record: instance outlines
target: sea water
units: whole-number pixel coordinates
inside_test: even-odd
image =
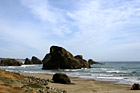
[[[49,74],[60,73],[60,72],[65,73],[70,76],[72,77],[76,77],[92,79],[102,81],[115,81],[120,84],[128,84],[139,83],[140,85],[140,62],[135,62],[131,61],[133,62],[103,62],[103,65],[91,65],[92,68],[89,69],[85,68],[79,69],[68,69],[52,70],[42,70],[42,64],[36,65],[30,65],[14,66],[0,66],[0,69],[3,69],[8,71],[24,73],[45,73]]]

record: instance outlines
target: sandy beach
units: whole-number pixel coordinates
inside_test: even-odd
[[[115,82],[103,81],[97,81],[89,79],[85,79],[74,77],[70,77],[71,81],[74,84],[65,84],[49,83],[48,85],[49,87],[53,87],[54,88],[66,90],[69,93],[140,93],[140,90],[129,90],[131,89],[131,85],[121,84],[115,84]],[[27,76],[32,76],[44,79],[52,79],[52,75],[50,74],[37,74],[25,73],[21,73],[22,75]]]

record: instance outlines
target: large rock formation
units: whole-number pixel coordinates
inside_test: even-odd
[[[31,60],[33,64],[42,64],[42,61],[36,57],[34,55]]]
[[[50,49],[50,53],[45,56],[43,60],[43,69],[75,69],[86,68],[90,68],[90,66],[87,61],[86,61],[80,57],[75,57],[69,52],[63,48],[61,47],[56,46],[52,46]]]
[[[101,64],[103,63],[93,61],[92,59],[89,59],[88,62],[90,65],[97,64]]]
[[[61,73],[57,73],[55,74],[54,74],[52,79],[54,82],[55,83],[70,84],[71,82],[69,78],[66,74]]]
[[[33,64],[31,60],[27,58],[26,57],[24,65],[25,64]]]
[[[22,64],[22,62],[18,61],[19,60],[8,58],[4,58],[6,59],[2,59],[0,63],[0,66],[21,66]]]

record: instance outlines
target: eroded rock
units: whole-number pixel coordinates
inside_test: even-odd
[[[77,57],[76,58],[69,52],[63,48],[58,46],[52,46],[50,49],[50,53],[45,56],[43,60],[43,69],[75,69],[86,68],[90,68],[90,66],[87,61]]]

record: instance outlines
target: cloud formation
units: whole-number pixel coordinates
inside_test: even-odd
[[[71,0],[67,1],[63,0],[59,1],[53,0],[20,0],[21,7],[28,11],[24,13],[27,17],[27,19],[30,15],[30,19],[27,21],[22,20],[23,24],[19,24],[19,26],[14,28],[10,26],[6,23],[1,31],[4,33],[3,37],[7,37],[6,34],[13,37],[19,41],[15,44],[22,42],[23,46],[29,47],[24,50],[31,49],[35,49],[36,52],[32,51],[33,55],[35,53],[40,56],[42,56],[46,48],[48,48],[52,45],[57,44],[55,45],[60,45],[66,48],[75,54],[83,54],[87,58],[95,58],[95,60],[140,60],[138,56],[134,54],[139,50],[140,40],[139,36],[140,34],[140,27],[139,29],[140,21],[140,0],[124,0],[126,1],[118,0],[113,1],[111,0]],[[5,29],[7,25],[10,29]],[[14,43],[17,40],[13,40]],[[16,18],[17,23],[19,23]],[[38,51],[42,52],[36,53]],[[16,25],[16,21],[14,24]],[[8,41],[7,39],[4,41]],[[8,19],[7,21],[9,23]],[[12,28],[12,33],[11,31]]]

